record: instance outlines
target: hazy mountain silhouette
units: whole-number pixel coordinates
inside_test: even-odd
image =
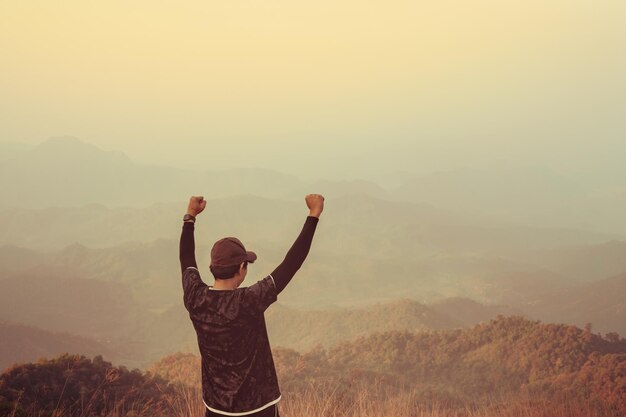
[[[462,168],[455,170],[438,172],[410,179],[392,191],[395,195],[421,199],[442,207],[462,207],[469,211],[497,213],[509,219],[513,216],[523,214],[523,219],[553,210],[557,210],[576,200],[584,190],[576,182],[559,175],[553,171],[541,166],[536,166],[529,169],[522,169],[517,167],[499,168],[497,176],[491,169]]]
[[[272,170],[244,169],[195,171],[134,163],[121,152],[103,150],[75,138],[59,136],[30,149],[15,149],[0,161],[0,245],[0,318],[56,331],[66,331],[94,338],[132,362],[183,347],[195,348],[180,301],[181,292],[178,247],[182,218],[189,196],[206,189],[207,207],[196,224],[196,257],[204,282],[213,282],[208,268],[213,241],[225,236],[237,236],[260,257],[251,268],[245,286],[265,276],[279,264],[298,233],[307,214],[301,198],[308,192],[328,191],[328,204],[306,263],[281,296],[282,309],[298,307],[316,311],[288,310],[288,319],[275,325],[276,337],[288,345],[303,348],[319,343],[330,343],[371,330],[352,319],[366,315],[371,323],[398,323],[412,329],[467,325],[501,312],[521,311],[539,318],[578,324],[593,322],[597,328],[622,332],[621,281],[600,279],[626,271],[626,244],[622,235],[573,229],[523,226],[483,214],[478,203],[463,204],[473,194],[505,213],[509,204],[520,205],[513,213],[523,211],[523,195],[546,175],[553,177],[535,191],[537,199],[548,198],[555,204],[544,206],[557,214],[559,203],[573,201],[586,191],[555,174],[541,171],[527,179],[517,174],[515,181],[493,178],[485,172],[444,174],[404,185],[406,201],[369,181],[320,181],[312,185]],[[161,344],[148,331],[167,329],[170,342]],[[402,297],[438,305],[388,304]],[[554,188],[562,188],[567,198],[551,194]],[[326,342],[321,335],[325,328],[333,328]],[[438,184],[446,186],[431,198]],[[527,216],[543,216],[539,209]],[[599,298],[589,297],[589,292],[603,295]],[[585,288],[576,285],[596,281]],[[301,329],[315,329],[305,335]]]
[[[545,294],[542,299],[525,308],[529,315],[547,321],[568,323],[583,326],[587,323],[591,323],[594,330],[605,333],[616,332],[623,336],[626,335],[626,271],[624,273],[591,283],[584,283],[557,291]]]
[[[0,277],[7,277],[15,275],[21,272],[27,271],[35,267],[44,261],[45,255],[38,251],[12,245],[0,245]]]
[[[0,141],[0,164],[6,161],[9,161],[20,157],[31,149],[31,146],[25,143],[16,141]]]
[[[342,251],[337,242],[329,242],[332,236],[323,237],[320,232],[321,249],[309,259],[298,275],[285,290],[282,299],[290,305],[316,309],[337,306],[357,306],[409,297],[427,302],[455,296],[469,297],[484,302],[506,302],[510,304],[523,304],[537,300],[542,294],[571,284],[565,276],[545,271],[530,265],[499,257],[435,254],[413,258],[411,254],[420,251],[400,247],[403,241],[409,246],[414,243],[408,239],[393,241],[391,236],[379,235],[382,250],[377,249],[373,235],[368,242],[365,238]],[[92,248],[76,243],[57,251],[33,254],[27,251],[29,262],[17,262],[5,271],[5,279],[15,281],[24,275],[33,277],[46,276],[53,273],[56,277],[73,276],[83,279],[124,284],[137,305],[148,309],[163,310],[178,302],[177,294],[181,291],[177,241],[173,239],[157,239],[151,242],[127,242],[120,245],[102,248]],[[242,238],[247,247],[255,249],[260,258],[251,267],[245,285],[249,285],[272,271],[282,260],[290,244],[284,236],[295,236],[300,218],[282,229],[283,237],[275,237],[276,241],[258,241]],[[214,280],[208,268],[211,244],[220,236],[212,231],[210,240],[201,240],[197,231],[196,257],[202,278],[209,284]],[[0,250],[0,258],[8,258],[20,250],[12,246],[2,246]],[[367,257],[368,245],[373,245],[369,250],[373,255]],[[424,247],[423,252],[436,250]]]
[[[3,168],[14,175],[10,183],[0,183],[0,190],[7,194],[5,205],[11,201],[30,201],[27,193],[32,193],[39,196],[39,201],[46,201],[47,205],[72,206],[93,203],[121,205],[142,205],[148,202],[188,199],[187,189],[197,189],[203,185],[217,195],[224,193],[231,195],[244,193],[254,190],[254,187],[264,183],[272,184],[278,189],[290,188],[300,183],[295,178],[267,170],[257,170],[244,172],[232,171],[213,171],[197,172],[156,165],[146,165],[135,163],[120,151],[105,151],[74,137],[53,137],[41,143],[12,164],[7,164]]]
[[[284,292],[289,304],[314,308],[388,301],[405,297],[427,302],[450,297],[467,297],[483,302],[515,305],[536,301],[543,294],[572,284],[567,270],[552,270],[534,263],[524,251],[542,251],[573,242],[590,243],[605,242],[613,236],[580,231],[517,227],[509,225],[491,225],[481,220],[421,204],[396,202],[361,195],[338,197],[332,202],[333,208],[319,225],[311,256],[298,276]],[[165,309],[175,302],[173,296],[179,289],[178,239],[181,228],[180,216],[187,202],[154,204],[145,208],[109,208],[99,205],[70,209],[32,209],[0,211],[0,245],[0,255],[6,275],[21,272],[54,271],[97,280],[123,282],[139,297],[137,302],[150,308]],[[241,196],[221,199],[211,199],[196,226],[196,256],[201,274],[210,282],[212,278],[208,269],[210,249],[214,241],[225,236],[238,236],[250,248],[258,252],[259,259],[251,268],[250,281],[261,278],[278,265],[298,233],[306,214],[301,203],[253,196]],[[14,246],[34,246],[47,251],[35,254]],[[19,260],[10,262],[15,255]]]
[[[520,253],[519,258],[552,271],[565,275],[572,281],[586,281],[603,279],[626,271],[626,241],[620,240],[610,240],[610,241],[594,244],[572,245],[539,251],[533,251],[529,253]]]
[[[0,319],[38,327],[52,331],[64,331],[83,336],[104,340],[126,332],[142,319],[142,311],[137,307],[127,286],[118,282],[107,282],[91,279],[83,279],[70,276],[59,276],[51,272],[35,275],[19,275],[0,280]]]
[[[163,165],[135,163],[121,151],[107,151],[72,136],[50,137],[31,148],[12,142],[1,142],[0,149],[7,154],[0,158],[0,209],[10,207],[21,209],[25,206],[46,207],[50,206],[73,207],[96,203],[112,206],[144,206],[157,202],[185,201],[199,190],[206,190],[208,199],[250,194],[277,199],[299,199],[312,189],[332,199],[342,196],[363,195],[400,201],[425,202],[439,208],[480,216],[493,222],[497,220],[542,227],[586,229],[626,234],[626,222],[622,215],[626,205],[626,195],[622,188],[593,183],[580,183],[543,166],[505,167],[487,169],[463,168],[417,176],[406,172],[393,173],[380,179],[389,186],[383,187],[370,179],[304,181],[295,176],[274,170],[257,168],[212,169],[209,154],[206,170],[181,169]]]
[[[592,322],[596,331],[625,333],[625,321],[623,296],[626,285],[626,276],[620,276],[571,289],[563,289],[553,292],[546,291],[542,300],[520,305],[516,308],[482,304],[467,299],[453,298],[426,305],[410,300],[402,300],[353,308],[341,308],[309,310],[293,309],[280,304],[271,305],[267,313],[268,328],[274,345],[305,351],[317,345],[329,347],[339,342],[378,332],[393,330],[409,330],[414,331],[466,327],[506,314],[526,314],[531,317],[573,324]],[[34,325],[57,331],[67,331],[96,339],[117,355],[121,363],[134,366],[143,366],[159,357],[175,351],[195,352],[197,348],[196,336],[183,306],[177,303],[161,312],[149,308],[126,287],[119,283],[106,283],[98,280],[20,277],[16,279],[0,281],[0,317],[6,320]],[[174,290],[171,296],[176,299],[180,293]]]
[[[577,228],[610,232],[626,233],[626,221],[622,213],[626,210],[626,196],[623,181],[621,188],[606,184],[582,183],[559,174],[553,170],[541,165],[523,167],[511,165],[506,167],[477,169],[473,168],[462,168],[412,177],[405,180],[403,184],[390,189],[390,196],[395,199],[410,201],[425,201],[442,208],[457,209],[461,208],[468,213],[481,213],[495,219],[511,221],[541,227]]]
[[[290,308],[278,303],[274,304],[267,310],[266,317],[269,335],[274,345],[305,351],[317,345],[328,347],[340,341],[347,340],[357,336],[395,329],[419,330],[461,327],[460,323],[415,301],[399,300],[390,303],[350,309],[340,308],[325,310],[302,310]],[[143,342],[146,348],[143,357],[145,361],[152,360],[175,351],[197,352],[197,339],[186,310],[181,306],[175,305],[138,326],[134,336],[135,340]]]
[[[325,347],[329,347],[339,342],[375,332],[394,330],[407,330],[448,329],[462,326],[461,323],[452,319],[444,313],[435,311],[417,302],[409,300],[400,300],[394,302],[361,308],[328,310],[295,310],[279,305],[271,307],[266,315],[268,330],[273,344],[291,348],[302,351],[306,351],[319,344]]]
[[[470,299],[457,297],[442,300],[428,305],[429,308],[452,319],[466,327],[469,327],[479,323],[488,321],[497,317],[498,315],[507,316],[515,315],[520,316],[525,314],[521,310],[501,305],[485,305]]]
[[[441,209],[422,203],[395,202],[360,194],[338,197],[328,203],[333,205],[324,218],[325,235],[318,234],[334,247],[345,242],[344,248],[365,249],[364,253],[384,255],[404,251],[420,257],[444,251],[448,254],[461,252],[477,254],[486,252],[523,258],[519,252],[570,245],[597,244],[626,238],[620,235],[591,232],[579,230],[528,227],[507,223],[499,223],[487,218]],[[79,207],[46,207],[41,204],[17,208],[0,210],[0,244],[47,250],[60,248],[76,242],[92,247],[113,246],[129,240],[150,241],[159,238],[170,239],[179,232],[177,220],[184,214],[189,195],[174,203],[154,203],[139,207],[110,207],[99,204],[90,204]],[[208,205],[196,227],[203,234],[248,234],[248,239],[277,241],[306,214],[302,199],[286,200],[246,195],[221,198],[206,196]]]
[[[326,199],[332,199],[352,195],[365,195],[373,197],[386,199],[390,197],[389,192],[379,185],[371,181],[360,179],[348,181],[346,180],[339,180],[335,181],[327,180],[319,180],[314,182],[307,186],[310,190],[323,190],[323,194]],[[295,189],[285,195],[295,199],[302,199],[302,189]]]
[[[219,170],[211,170],[210,155],[207,161],[207,169],[202,171],[149,164],[135,163],[121,151],[106,151],[73,136],[60,136],[47,139],[31,149],[19,149],[0,159],[0,208],[14,208],[52,206],[69,207],[95,203],[117,206],[143,206],[150,203],[173,201],[187,201],[190,195],[197,194],[199,190],[206,190],[208,198],[253,194],[276,198],[305,195],[310,185],[294,176],[267,169],[255,168],[243,168]],[[335,196],[357,192],[374,193],[379,196],[383,191],[379,186],[367,181],[326,181],[315,185],[317,192],[329,191],[329,195]],[[1,148],[12,149],[9,142]]]
[[[102,344],[86,337],[74,335],[64,332],[51,332],[37,327],[0,321],[0,367],[0,372],[12,364],[26,362],[32,362],[40,358],[49,358],[67,352],[78,352],[90,356],[103,355],[114,361],[119,360],[115,352]]]

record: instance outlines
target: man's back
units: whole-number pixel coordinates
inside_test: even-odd
[[[202,382],[203,400],[209,412],[225,415],[246,415],[267,409],[280,400],[281,396],[265,324],[264,313],[268,306],[277,300],[277,296],[286,286],[306,259],[323,206],[323,196],[310,194],[305,197],[310,211],[301,231],[282,262],[269,275],[248,287],[235,288],[245,277],[246,268],[243,274],[233,276],[241,279],[227,289],[219,289],[206,285],[201,279],[195,259],[194,224],[195,218],[184,223],[180,244],[180,255],[184,304],[195,328],[202,360]],[[239,262],[251,255],[250,262],[257,258],[254,253],[247,251],[238,239],[225,238],[219,241],[229,245]],[[202,197],[191,197],[190,209],[202,202]],[[233,258],[230,252],[226,258]],[[202,211],[203,205],[195,214]],[[219,281],[222,287],[227,284]]]
[[[202,383],[205,405],[212,411],[244,412],[253,411],[261,406],[268,406],[279,401],[281,397],[267,333],[263,311],[278,297],[273,279],[269,276],[249,287],[232,290],[217,290],[202,284],[198,270],[189,266],[182,281],[189,286],[185,292],[184,302],[196,332],[202,360]]]

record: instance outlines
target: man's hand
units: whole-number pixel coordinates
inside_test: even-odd
[[[324,202],[324,197],[319,194],[309,194],[305,196],[306,204],[310,211],[309,215],[315,217],[319,218],[323,210]]]
[[[192,196],[189,201],[188,210],[187,208],[187,213],[193,215],[194,217],[196,216],[203,211],[206,206],[207,201],[203,199],[203,196]]]

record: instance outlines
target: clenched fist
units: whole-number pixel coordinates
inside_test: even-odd
[[[192,196],[189,201],[188,210],[187,208],[187,213],[193,215],[194,217],[196,216],[203,211],[206,206],[207,201],[203,199],[203,196]]]
[[[310,211],[310,215],[319,218],[323,210],[324,204],[324,197],[319,194],[309,194],[305,196],[306,204]]]

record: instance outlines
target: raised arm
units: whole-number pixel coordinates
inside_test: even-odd
[[[184,272],[187,268],[191,266],[197,269],[197,265],[195,257],[194,220],[188,220],[183,222],[182,230],[179,247],[179,257],[181,265],[181,272]],[[187,213],[195,217],[206,207],[206,200],[203,200],[203,196],[191,196],[187,212]]]
[[[302,265],[308,254],[316,227],[323,209],[324,198],[318,194],[310,194],[305,197],[307,205],[310,210],[300,233],[282,261],[271,274],[276,286],[277,294],[282,291]]]

